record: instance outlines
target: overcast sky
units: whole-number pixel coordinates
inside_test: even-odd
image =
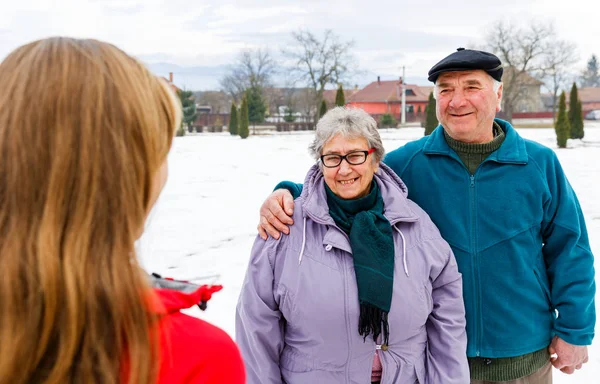
[[[485,1],[477,0],[433,1],[429,0],[407,1],[304,0],[300,1],[279,0],[241,1],[218,0],[0,0],[0,60],[19,45],[44,37],[59,35],[96,38],[110,42],[147,63],[154,72],[164,75],[173,70],[176,84],[195,90],[217,89],[219,77],[240,50],[267,47],[275,57],[280,55],[281,49],[291,43],[290,32],[303,27],[319,35],[325,29],[331,29],[343,39],[355,41],[353,52],[363,73],[354,81],[362,86],[381,75],[383,79],[394,79],[402,74],[401,66],[405,66],[407,83],[424,83],[428,69],[439,60],[461,46],[468,48],[483,44],[483,38],[493,22],[502,19],[517,23],[526,23],[532,20],[554,22],[559,37],[577,44],[579,67],[583,68],[592,53],[600,55],[600,2],[596,0],[521,0]]]

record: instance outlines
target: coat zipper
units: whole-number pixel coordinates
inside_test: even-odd
[[[346,365],[348,368],[351,358],[351,343],[350,324],[351,320],[348,312],[346,309],[346,326],[348,346],[347,364]],[[349,236],[334,223],[333,224],[315,217],[307,212],[306,214],[310,219],[319,224],[332,226],[340,232],[349,240]],[[345,308],[348,309],[348,299],[347,295],[348,289],[347,285],[348,283],[347,268],[343,268],[344,282],[344,300]],[[380,355],[380,359],[382,366],[382,378],[381,382],[384,383],[384,378],[386,374],[385,359]],[[407,220],[397,219],[389,222],[393,226],[402,221],[407,222],[412,222],[416,220]],[[346,376],[346,381],[350,383],[350,372],[347,367],[345,372]],[[391,358],[396,365],[396,376],[399,372],[399,364],[392,356]],[[373,362],[371,362],[369,377],[371,377]],[[376,349],[381,350],[381,346],[376,344]],[[391,382],[395,382],[395,378],[394,380]]]
[[[481,317],[480,315],[481,311],[480,304],[481,306],[480,290],[479,259],[478,254],[476,251],[477,247],[476,234],[476,216],[475,181],[475,174],[470,175],[470,197],[471,229],[470,233],[471,241],[471,249],[473,257],[472,277],[473,279],[473,289],[475,304],[475,311],[473,318],[475,322],[476,344],[476,356],[480,357],[481,335]]]
[[[470,232],[470,243],[473,260],[473,265],[471,269],[471,274],[473,282],[472,286],[474,294],[475,314],[471,317],[474,321],[475,333],[476,341],[475,345],[476,351],[475,353],[478,358],[481,353],[482,325],[483,321],[481,311],[480,271],[479,265],[480,263],[479,257],[477,252],[476,229],[475,221],[476,217],[475,180],[475,175],[485,162],[494,161],[499,162],[496,160],[490,160],[489,156],[480,163],[476,169],[474,174],[470,174],[469,170],[463,161],[457,156],[446,155],[457,161],[467,172],[470,181],[469,186],[471,223]]]
[[[382,367],[382,371],[381,382],[382,384],[387,383],[396,383],[400,370],[400,365],[392,353],[387,350],[384,351],[380,344],[376,345],[376,350],[385,352],[379,354],[380,360]],[[393,373],[390,373],[389,365],[393,365],[388,361],[388,359],[395,364],[395,368]],[[372,365],[371,367],[371,373],[372,371]],[[390,377],[390,380],[387,378]]]

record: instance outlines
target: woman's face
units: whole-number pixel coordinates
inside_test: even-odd
[[[374,173],[378,170],[378,164],[373,159],[372,154],[368,154],[364,163],[357,165],[350,164],[345,158],[338,166],[330,168],[323,165],[323,171],[324,179],[327,185],[335,195],[343,199],[354,199],[366,196],[369,192]],[[322,155],[340,155],[344,156],[356,151],[370,151],[367,140],[363,137],[357,138],[347,138],[340,135],[335,135],[330,141],[326,143],[322,150]]]

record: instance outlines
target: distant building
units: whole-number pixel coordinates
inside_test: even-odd
[[[578,96],[580,101],[581,101],[583,113],[584,115],[593,110],[600,110],[600,87],[583,87],[578,89]],[[545,110],[552,111],[552,94],[542,94],[542,98],[544,105]],[[565,91],[566,96],[566,100],[567,106],[569,105],[570,89]],[[558,100],[559,95],[557,95],[557,104]]]
[[[545,110],[545,103],[542,98],[541,91],[542,82],[525,72],[517,74],[516,84],[518,87],[518,95],[513,113],[526,112],[539,112]],[[505,85],[510,83],[512,77],[516,71],[511,67],[505,67],[502,81]]]
[[[581,101],[584,114],[592,110],[600,110],[600,87],[584,87],[578,89],[578,96]]]
[[[378,77],[377,81],[372,82],[364,88],[353,94],[347,102],[348,106],[360,108],[364,110],[376,118],[384,114],[390,114],[399,121],[401,120],[402,80],[383,81]],[[410,121],[421,120],[425,114],[425,108],[428,103],[429,94],[433,91],[433,86],[420,86],[412,84],[405,84],[406,90],[405,98],[406,108],[406,121]]]
[[[323,95],[323,100],[325,100],[326,104],[329,109],[334,107],[336,99],[337,93],[337,89],[332,89],[330,90],[324,90]],[[349,102],[359,90],[357,85],[353,89],[343,89],[345,103],[348,104]]]
[[[194,96],[196,103],[198,107],[198,112],[213,113],[229,113],[232,105],[233,99],[230,95],[222,91],[195,91]],[[210,107],[210,111],[206,111],[206,107]],[[239,108],[239,102],[238,105]]]
[[[173,72],[169,72],[169,78],[162,77],[162,79],[164,79],[175,93],[177,93],[181,91],[181,89],[176,86],[173,82]]]
[[[543,111],[546,111],[551,112],[553,109],[554,99],[553,94],[549,93],[543,93],[542,95],[541,93],[541,98],[543,106]],[[558,100],[558,99],[560,95],[557,95],[556,99]]]

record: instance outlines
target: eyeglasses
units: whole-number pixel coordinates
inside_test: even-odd
[[[341,164],[342,160],[346,160],[348,164],[353,165],[359,165],[364,163],[369,155],[375,151],[375,148],[372,148],[367,151],[353,151],[345,155],[331,154],[323,155],[320,157],[321,161],[325,167],[330,168],[335,168]]]

